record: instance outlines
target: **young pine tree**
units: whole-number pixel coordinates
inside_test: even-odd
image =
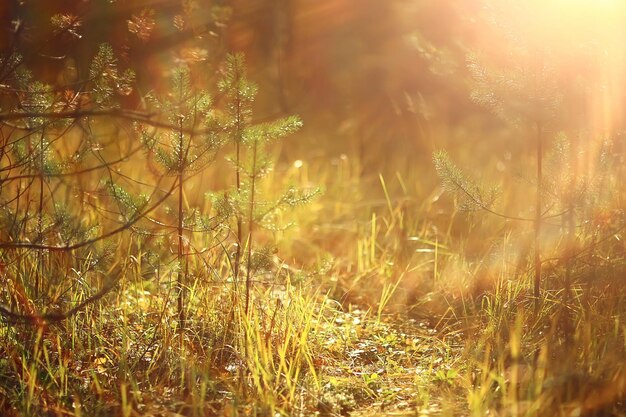
[[[144,143],[147,149],[156,159],[166,175],[174,177],[177,191],[177,204],[175,229],[177,238],[177,256],[178,268],[177,273],[178,313],[179,325],[181,332],[185,327],[185,289],[188,272],[188,261],[191,236],[186,236],[186,232],[199,231],[206,231],[206,225],[210,223],[198,218],[197,212],[184,207],[185,196],[184,183],[190,175],[206,167],[209,162],[213,160],[215,153],[220,148],[220,138],[215,132],[214,120],[211,116],[212,111],[210,95],[204,91],[198,91],[193,87],[189,70],[183,67],[175,70],[172,77],[170,95],[164,99],[150,97],[150,101],[161,114],[165,115],[169,124],[175,128],[164,133],[158,132],[150,132],[146,129],[142,129]]]
[[[57,285],[69,285],[67,278],[73,266],[86,273],[85,268],[80,266],[81,259],[100,259],[99,251],[96,247],[98,223],[85,219],[81,212],[82,203],[69,204],[76,196],[82,194],[88,173],[97,173],[108,168],[106,161],[96,156],[95,166],[90,166],[88,160],[97,134],[90,128],[93,121],[92,113],[116,107],[116,96],[129,93],[133,79],[132,70],[120,75],[112,49],[105,43],[92,60],[89,78],[66,88],[41,82],[24,65],[24,60],[15,52],[0,59],[0,65],[3,69],[0,77],[10,93],[2,95],[2,115],[0,128],[4,133],[0,149],[3,177],[0,183],[0,204],[2,208],[0,227],[3,231],[0,241],[0,256],[16,267],[11,272],[11,285],[22,300],[22,306],[31,303],[24,301],[27,296],[34,300],[60,304],[66,292]],[[72,112],[84,112],[83,117],[73,116]]]
[[[577,36],[563,38],[562,33],[576,33],[576,20],[564,20],[561,9],[546,7],[542,1],[517,2],[510,0],[488,1],[486,33],[490,48],[489,53],[476,53],[469,56],[468,60],[473,89],[471,96],[474,101],[490,110],[515,130],[521,140],[528,144],[534,157],[534,177],[528,179],[535,189],[532,216],[513,216],[501,213],[492,207],[493,200],[489,191],[475,184],[452,163],[445,152],[434,154],[435,165],[445,188],[458,194],[462,200],[472,208],[479,208],[508,219],[532,222],[534,254],[533,294],[538,307],[546,252],[550,248],[565,263],[564,280],[565,304],[569,303],[576,244],[585,221],[581,216],[584,207],[597,206],[599,203],[588,203],[591,196],[601,197],[593,190],[603,163],[591,162],[602,159],[593,133],[589,128],[589,100],[594,80],[602,72],[588,63],[602,62],[602,57],[597,55]],[[563,219],[560,234],[563,238],[549,248],[545,244],[547,227],[554,229],[553,222],[559,218]],[[592,168],[585,173],[581,168],[585,159]]]
[[[533,225],[534,267],[533,292],[535,299],[539,300],[542,275],[542,265],[541,244],[542,228],[548,204],[544,201],[544,183],[543,160],[547,134],[557,126],[559,117],[559,107],[562,101],[562,94],[558,84],[553,62],[548,59],[547,46],[542,44],[537,37],[542,35],[533,31],[535,26],[522,23],[525,11],[525,7],[515,5],[505,0],[504,4],[489,3],[489,21],[494,32],[490,34],[490,42],[497,38],[505,43],[502,51],[493,47],[490,55],[471,54],[468,58],[468,66],[472,79],[472,100],[489,109],[497,116],[517,129],[522,140],[526,141],[534,148],[535,160],[535,172],[534,179],[535,193],[533,218],[524,219],[514,216],[501,215],[505,217],[531,221]],[[456,188],[476,205],[483,209],[487,208],[478,197],[480,186],[469,190],[461,184],[454,184],[454,173],[458,173],[445,154],[441,153],[434,156],[438,172],[447,188]],[[519,14],[511,14],[511,10],[518,10]]]
[[[235,222],[235,249],[233,265],[233,276],[236,287],[243,276],[242,272],[245,267],[245,312],[249,312],[254,273],[268,263],[269,250],[254,250],[254,238],[258,228],[269,228],[276,227],[273,221],[273,215],[287,207],[306,203],[315,195],[317,191],[305,191],[289,188],[280,196],[272,200],[265,200],[261,198],[259,190],[260,181],[273,169],[273,162],[268,150],[274,142],[287,136],[301,128],[302,122],[297,116],[291,116],[267,123],[253,124],[252,119],[252,104],[257,92],[257,86],[248,80],[243,54],[228,55],[224,76],[217,87],[227,96],[227,119],[225,127],[232,150],[231,162],[234,170],[234,192],[224,194],[220,207],[228,206],[233,214]]]

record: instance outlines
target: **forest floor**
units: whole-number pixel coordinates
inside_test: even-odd
[[[342,332],[345,336],[343,340],[328,339],[329,350],[336,350],[337,354],[323,370],[324,377],[323,394],[320,405],[340,414],[348,412],[353,416],[387,415],[391,416],[414,415],[422,416],[462,414],[465,408],[461,380],[462,339],[460,334],[449,330],[437,331],[428,320],[420,320],[399,316],[388,316],[381,320],[369,317],[366,311],[356,309],[339,315],[335,319],[338,328],[333,329],[333,333]]]

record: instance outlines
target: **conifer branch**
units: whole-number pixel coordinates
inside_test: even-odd
[[[165,195],[159,199],[151,206],[139,213],[130,220],[121,226],[101,235],[97,237],[73,244],[63,246],[47,245],[28,242],[0,242],[0,249],[22,249],[45,250],[56,252],[65,251],[71,251],[88,246],[113,236],[127,230],[137,223],[145,216],[155,210],[172,195],[178,185],[176,181]]]

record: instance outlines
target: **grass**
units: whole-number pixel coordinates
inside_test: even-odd
[[[532,228],[476,212],[464,213],[439,189],[430,162],[398,171],[369,174],[362,161],[343,154],[335,158],[290,159],[291,148],[274,148],[270,160],[286,160],[253,185],[247,200],[248,243],[244,243],[241,214],[228,213],[238,224],[193,233],[184,217],[194,207],[203,207],[193,216],[220,219],[216,202],[207,197],[207,191],[223,189],[225,166],[220,163],[184,175],[180,168],[174,202],[167,199],[151,219],[159,233],[149,234],[137,224],[113,238],[72,252],[11,248],[0,251],[0,293],[8,311],[20,311],[33,317],[26,324],[0,319],[0,414],[8,416],[239,416],[439,415],[444,416],[626,416],[626,295],[623,284],[624,269],[623,218],[620,196],[584,206],[576,212],[587,220],[577,227],[575,246],[558,218],[544,221],[542,297],[536,298],[533,269],[529,264]],[[65,194],[67,209],[80,211],[82,220],[71,231],[86,238],[100,232],[88,227],[99,219],[103,230],[119,225],[114,211],[105,211],[98,173],[76,177],[96,190],[76,197],[72,186],[50,178],[50,202],[39,195],[37,217],[26,207],[22,228],[41,234],[59,224],[43,214]],[[291,212],[277,208],[269,231],[256,227],[253,210],[257,196],[275,196],[292,187],[310,189],[319,184],[326,189],[320,198]],[[113,168],[108,174],[136,194],[153,192],[148,184],[131,180],[146,177],[145,154],[129,156],[122,176]],[[514,187],[509,177],[501,179],[513,212],[526,210],[519,196],[533,194],[532,181]],[[143,201],[119,188],[126,211],[134,213]],[[19,191],[30,187],[19,183],[15,190],[3,191],[7,200],[31,202]],[[603,188],[621,190],[619,171],[607,174]],[[44,319],[83,303],[87,304],[62,320]],[[112,287],[113,291],[93,300],[95,289]],[[10,231],[2,231],[3,242],[11,242]],[[264,266],[252,273],[252,260]]]
[[[618,269],[597,271],[591,286],[582,279],[574,283],[571,303],[564,304],[558,264],[547,282],[539,310],[534,307],[532,273],[520,267],[516,231],[492,238],[484,230],[495,230],[493,224],[477,215],[467,216],[437,202],[437,191],[422,199],[417,179],[399,175],[368,178],[359,174],[358,162],[344,156],[329,166],[311,160],[278,167],[263,191],[271,194],[273,186],[324,184],[324,196],[294,213],[295,227],[258,236],[259,241],[277,239],[279,257],[272,257],[272,268],[256,279],[249,310],[246,306],[242,285],[228,280],[231,260],[225,248],[216,246],[189,261],[184,332],[179,328],[175,286],[179,263],[154,264],[150,239],[131,234],[79,261],[49,254],[43,264],[34,252],[5,253],[2,274],[4,295],[25,310],[32,309],[25,288],[28,277],[53,272],[74,282],[64,294],[49,293],[45,296],[72,305],[88,297],[92,287],[101,287],[112,277],[118,277],[117,290],[66,320],[55,324],[29,325],[0,322],[0,411],[3,416],[234,416],[381,415],[432,416],[541,416],[626,415],[626,301]]]

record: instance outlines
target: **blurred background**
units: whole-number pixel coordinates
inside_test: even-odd
[[[184,62],[201,69],[195,73],[200,82],[212,86],[226,52],[239,51],[246,53],[251,78],[261,86],[256,109],[259,119],[297,112],[305,121],[304,139],[294,146],[300,153],[300,159],[345,155],[361,159],[363,172],[377,176],[378,169],[393,172],[430,161],[430,151],[443,145],[437,138],[469,137],[466,129],[497,130],[487,112],[470,100],[465,57],[480,37],[482,8],[478,2],[406,0],[229,0],[218,1],[204,0],[75,1],[52,0],[44,2],[9,0],[0,5],[3,33],[0,42],[3,49],[15,42],[27,57],[27,65],[46,81],[55,82],[64,77],[81,78],[87,73],[89,62],[101,42],[111,42],[124,64],[137,72],[139,84],[145,88],[131,97],[131,106],[140,106],[140,97],[160,82],[164,83],[173,67]],[[51,16],[77,17],[77,30],[49,40]]]
[[[195,73],[200,82],[211,86],[226,52],[239,51],[246,53],[251,78],[261,86],[256,113],[261,118],[297,112],[305,121],[304,140],[294,147],[306,158],[345,154],[359,159],[363,173],[392,172],[428,163],[432,149],[461,145],[476,147],[476,156],[505,144],[506,152],[519,152],[520,134],[503,131],[504,124],[470,98],[475,82],[468,68],[468,59],[478,56],[482,62],[506,68],[512,57],[518,66],[540,62],[541,70],[553,71],[563,95],[574,93],[596,114],[586,114],[595,131],[613,132],[622,127],[624,51],[619,42],[623,37],[624,7],[611,0],[540,1],[515,2],[408,0],[140,0],[127,2],[117,0],[47,1],[9,0],[1,3],[2,49],[14,43],[26,54],[31,68],[47,81],[83,76],[100,42],[111,42],[124,65],[137,70],[139,85],[145,88],[132,96],[129,105],[140,106],[141,95],[165,79],[173,67],[184,62],[201,69]],[[47,40],[53,15],[77,20],[75,30]],[[583,93],[576,87],[583,79],[587,83]]]

